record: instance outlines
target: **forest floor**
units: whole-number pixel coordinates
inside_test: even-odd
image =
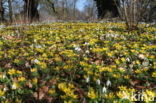
[[[81,103],[79,102],[88,103],[131,103],[134,101],[138,101],[142,100],[146,102],[153,101],[156,97],[156,27],[152,25],[143,23],[139,25],[141,29],[128,32],[125,28],[125,24],[121,22],[108,22],[102,23],[56,23],[42,24],[26,25],[2,26],[0,30],[0,103],[13,102],[17,103],[38,101],[42,103],[47,101],[47,103]],[[134,95],[141,95],[140,99],[134,96]]]

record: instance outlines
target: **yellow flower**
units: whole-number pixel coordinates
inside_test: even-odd
[[[124,77],[125,79],[129,79],[131,77],[129,75],[125,75]]]
[[[137,63],[135,64],[139,64],[137,65],[141,64],[139,60],[134,61]]]
[[[126,59],[125,58],[121,58],[122,63],[123,62],[126,62]]]
[[[1,90],[0,91],[0,97],[4,96],[5,92]]]
[[[112,93],[108,93],[110,94],[105,94],[104,97],[108,99],[111,99],[115,97],[116,96]]]
[[[7,76],[5,74],[1,74],[0,72],[0,79],[3,79]]]
[[[153,75],[151,76],[155,78],[156,76],[156,72],[154,72],[151,74]]]
[[[114,69],[117,68],[117,67],[118,66],[114,65],[109,66]]]
[[[126,96],[126,92],[122,91],[119,91],[118,93],[117,91],[117,96],[121,99],[125,98],[127,95]]]
[[[64,101],[64,103],[74,103],[70,100],[68,101]]]
[[[71,65],[66,65],[62,68],[66,70],[67,69],[72,69],[74,67]]]
[[[91,45],[93,45],[99,40],[95,39],[90,39],[89,44]]]
[[[74,85],[72,84],[68,84],[68,85],[65,83],[59,83],[58,86],[58,88],[66,94],[65,96],[70,97],[76,99],[78,96],[74,94]],[[64,96],[63,95],[63,97],[64,97]]]
[[[122,91],[128,90],[127,89],[127,87],[125,86],[119,86],[118,88]]]
[[[17,89],[21,86],[16,82],[13,82],[12,87],[13,90]]]
[[[125,72],[125,68],[120,67],[119,70],[121,72]]]
[[[47,58],[47,54],[45,53],[43,53],[42,56],[43,58]]]
[[[81,61],[80,64],[81,66],[88,67],[90,65],[88,63]]]
[[[62,58],[58,56],[57,56],[53,59],[57,62],[61,62],[62,60]]]
[[[140,69],[136,69],[138,70],[133,71],[138,74],[142,73],[142,70]]]
[[[37,69],[35,68],[30,69],[31,72],[37,72]]]
[[[118,64],[120,64],[120,61],[117,59],[115,59],[115,63]]]
[[[26,80],[25,77],[18,77],[18,81],[22,82]]]
[[[42,69],[46,69],[47,68],[47,64],[44,62],[41,62],[37,63],[40,67]]]
[[[113,74],[113,77],[116,78],[120,78],[120,74]]]
[[[106,71],[110,72],[114,71],[110,68],[108,67],[103,67],[98,69],[100,70],[98,71],[102,72]]]
[[[89,88],[88,97],[91,99],[96,99],[97,98],[97,94],[95,92],[93,88]]]
[[[37,78],[33,78],[32,81],[33,84],[37,84],[38,80]]]
[[[154,99],[156,96],[155,97],[155,92],[154,92],[150,90],[147,90],[143,92],[143,100],[148,103],[151,101],[154,101]]]
[[[8,73],[9,75],[13,75],[16,74],[16,70],[14,69],[9,69]]]
[[[17,70],[16,73],[18,74],[22,74],[22,71]]]
[[[110,57],[112,57],[114,53],[113,52],[109,52],[106,54]]]
[[[55,89],[49,89],[48,94],[50,94],[51,95],[56,93]]]

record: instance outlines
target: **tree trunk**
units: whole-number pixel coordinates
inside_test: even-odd
[[[95,0],[97,7],[98,14],[98,18],[102,19],[103,18],[104,18],[107,12],[111,13],[112,15],[112,17],[116,17],[119,16],[119,13],[116,5],[114,1],[115,0]],[[118,2],[117,3],[118,5]]]
[[[9,12],[9,16],[11,24],[13,21],[13,17],[12,4],[12,0],[8,0]]]
[[[3,2],[2,1],[4,0],[0,0],[0,22],[2,23],[4,20],[4,13]]]
[[[37,9],[38,5],[38,0],[24,0],[25,4],[24,5],[24,11],[25,15],[23,16],[25,16],[25,20],[29,22],[38,21],[39,21],[39,14]]]

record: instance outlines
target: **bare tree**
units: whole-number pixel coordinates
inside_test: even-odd
[[[73,12],[74,20],[76,17],[76,5],[78,1],[79,0],[73,0]]]
[[[8,0],[9,12],[9,16],[11,24],[13,21],[13,15],[12,4],[12,0]]]
[[[39,16],[38,9],[37,10],[39,0],[24,0],[24,4],[25,2],[24,6],[25,20],[26,21],[32,22],[33,21],[38,21],[39,20]]]
[[[3,0],[0,0],[0,22],[3,22],[4,20],[4,11],[3,4]]]
[[[96,18],[96,12],[97,14],[96,9],[96,4],[94,0],[88,0],[88,2],[85,6],[84,10],[86,18],[87,19],[92,19],[92,20]]]
[[[46,8],[54,12],[54,13],[58,13],[57,12],[55,8],[55,5],[54,0],[40,0],[40,3],[44,5],[45,5]]]
[[[144,15],[146,11],[149,6],[151,0],[114,0],[116,1],[120,1],[120,5],[117,5],[120,15],[125,20],[126,24],[128,30],[133,30],[138,29],[138,24],[140,20],[141,20]]]
[[[117,11],[117,6],[115,4],[114,0],[94,0],[96,4],[98,13],[98,18],[101,19],[105,17],[105,15],[106,17],[109,12],[111,15],[111,17],[115,17],[119,16],[118,9]],[[117,0],[116,2],[118,4],[119,4]]]

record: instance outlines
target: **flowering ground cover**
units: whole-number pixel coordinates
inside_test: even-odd
[[[154,99],[156,98],[156,27],[148,27],[137,31],[127,32],[123,23],[54,23],[52,24],[33,26],[7,27],[0,30],[0,102],[3,103],[54,103],[132,103],[135,101],[141,101],[147,103],[154,103]],[[143,28],[146,24],[140,25]]]

